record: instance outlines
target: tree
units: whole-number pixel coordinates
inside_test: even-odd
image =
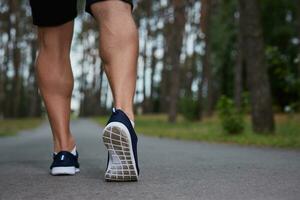
[[[235,105],[239,111],[241,109],[242,101],[243,82],[243,65],[244,61],[243,50],[243,43],[242,32],[241,28],[243,24],[241,17],[239,17],[238,20],[238,28],[237,45],[236,62],[234,72],[234,95]]]
[[[201,30],[204,35],[204,41],[205,45],[203,58],[202,61],[202,69],[201,78],[199,86],[199,101],[201,105],[199,106],[200,110],[200,114],[198,115],[202,116],[203,112],[204,98],[205,93],[204,95],[205,87],[207,92],[206,95],[207,103],[209,103],[205,106],[206,108],[206,115],[209,116],[212,114],[211,103],[211,67],[210,63],[211,49],[210,36],[211,16],[212,1],[210,0],[202,0],[201,2],[200,27]]]
[[[0,110],[0,115],[4,117],[14,117],[37,116],[41,116],[41,107],[40,98],[36,86],[36,80],[34,74],[34,69],[35,55],[37,47],[35,45],[36,36],[31,26],[27,25],[31,22],[31,17],[28,12],[25,12],[29,7],[24,0],[20,1],[14,0],[9,1],[5,0],[0,2],[1,9],[0,14],[0,33],[1,37],[0,41],[0,51],[1,57],[0,62],[0,69],[1,73],[0,78],[0,101],[1,105]]]
[[[163,68],[161,74],[161,79],[159,92],[160,98],[160,104],[159,102],[160,107],[161,108],[159,108],[161,112],[167,112],[167,110],[169,103],[170,99],[169,92],[168,93],[171,83],[170,85],[171,74],[170,66],[170,62],[171,58],[169,49],[173,48],[172,47],[172,42],[171,37],[167,37],[171,34],[172,30],[172,25],[171,27],[170,23],[166,23],[164,28],[163,30],[163,34],[165,42],[165,45],[163,59],[162,58]]]
[[[41,116],[42,112],[42,103],[40,95],[39,96],[37,81],[35,75],[35,63],[38,46],[37,42],[35,38],[32,38],[31,41],[31,63],[29,67],[28,86],[28,97],[30,104],[30,106],[26,105],[30,108],[28,108],[28,113],[27,115],[31,117],[37,117]]]
[[[169,36],[171,38],[172,42],[173,43],[172,48],[168,49],[170,51],[172,71],[171,70],[171,75],[172,79],[171,80],[170,97],[170,101],[168,113],[168,118],[169,122],[175,122],[176,120],[178,108],[177,107],[179,97],[180,83],[180,58],[182,46],[184,32],[185,22],[186,24],[185,7],[185,2],[181,0],[171,0],[172,4],[174,8],[174,18],[172,26],[172,30],[173,30]]]
[[[296,7],[297,11],[297,25],[296,29],[297,27],[298,38],[299,42],[298,43],[298,78],[300,81],[300,0],[297,0],[296,3],[297,9]]]
[[[272,108],[272,102],[270,89],[270,85],[268,77],[267,70],[265,63],[264,41],[260,16],[260,10],[258,0],[239,0],[239,11],[241,19],[243,23],[241,27],[241,32],[244,45],[243,49],[246,66],[248,86],[249,86],[251,107],[251,112],[253,127],[254,132],[274,132],[274,120]]]

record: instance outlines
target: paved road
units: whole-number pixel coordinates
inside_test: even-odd
[[[130,199],[143,200],[166,199],[175,200],[179,199],[190,200],[251,200],[300,200],[300,151],[283,150],[264,148],[256,148],[227,145],[211,144],[144,137],[140,137],[139,146],[141,175],[139,183],[107,183],[102,179],[106,162],[106,153],[99,136],[101,128],[91,121],[85,120],[77,120],[72,122],[72,129],[78,142],[78,148],[80,155],[81,173],[72,177],[53,177],[48,174],[51,152],[51,143],[50,130],[47,123],[32,131],[22,133],[14,137],[0,139],[0,200],[41,200],[45,199],[62,200],[91,200]]]

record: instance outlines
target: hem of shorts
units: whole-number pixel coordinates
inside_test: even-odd
[[[70,17],[64,19],[58,22],[45,23],[41,23],[37,21],[33,20],[33,24],[36,26],[41,27],[53,27],[62,25],[74,20],[77,16],[77,11],[75,14]]]
[[[95,3],[97,3],[103,1],[109,1],[107,0],[97,0],[89,4],[86,4],[85,9],[86,12],[90,14],[90,15],[94,17],[93,13],[92,15],[91,6]],[[134,7],[133,3],[125,0],[119,0],[122,1],[131,5],[131,8],[133,12]]]

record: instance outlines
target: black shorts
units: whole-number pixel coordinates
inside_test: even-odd
[[[77,0],[30,0],[30,4],[32,13],[33,24],[39,26],[43,27],[52,26],[56,26],[61,25],[69,21],[72,21],[77,15]],[[97,2],[104,1],[106,0],[86,0],[86,11],[91,14],[92,14],[90,8],[92,4]],[[130,4],[132,4],[131,5],[133,9],[133,0],[121,0]]]

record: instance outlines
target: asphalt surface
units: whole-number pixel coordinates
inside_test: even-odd
[[[145,137],[139,137],[139,155],[141,174],[139,182],[129,183],[109,183],[104,181],[103,176],[106,163],[106,152],[100,136],[101,128],[96,123],[86,120],[77,120],[72,122],[72,130],[77,140],[77,144],[80,156],[81,172],[75,176],[68,177],[64,176],[54,177],[49,174],[49,167],[51,160],[51,137],[49,125],[46,123],[34,130],[23,132],[14,137],[0,138],[0,200],[41,200],[45,199],[62,200],[94,200],[126,199],[147,200],[157,199],[184,200],[277,200],[300,200],[300,151],[272,149],[267,148],[242,147],[235,145],[212,144]]]

